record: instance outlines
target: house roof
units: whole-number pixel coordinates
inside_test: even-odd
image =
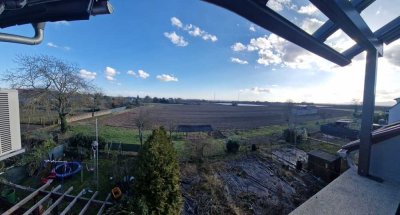
[[[386,140],[400,135],[400,122],[397,122],[383,127],[372,132],[372,143],[375,144],[382,142]],[[343,146],[342,149],[348,150],[349,151],[353,151],[359,149],[360,141],[361,140],[355,140]]]
[[[332,154],[322,150],[317,150],[319,149],[308,152],[309,157],[310,155],[316,157],[320,158],[329,162],[332,162],[338,159],[340,157],[336,155],[334,155]]]
[[[177,131],[180,132],[208,132],[213,131],[213,129],[211,125],[178,125],[177,127]]]

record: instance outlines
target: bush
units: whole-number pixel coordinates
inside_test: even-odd
[[[133,186],[135,194],[134,195],[134,209],[137,214],[169,214],[174,215],[180,213],[182,202],[181,192],[179,187],[180,185],[179,167],[178,163],[177,154],[166,132],[162,127],[153,131],[152,135],[147,140],[139,153],[137,162],[134,174],[135,178],[135,182]]]
[[[69,146],[76,147],[80,147],[88,149],[91,149],[92,144],[95,139],[96,141],[96,137],[93,135],[88,135],[83,133],[79,133],[75,135],[70,137],[68,141],[69,142]],[[99,147],[100,149],[104,149],[105,143],[105,138],[104,138],[101,136],[99,136],[98,139],[99,143]]]
[[[292,129],[285,129],[283,133],[283,138],[284,138],[286,142],[291,143],[295,143],[295,131]],[[297,133],[296,138],[296,143],[302,143],[303,141],[303,136],[301,134]]]
[[[18,161],[17,165],[19,166],[23,166],[27,165],[27,170],[29,175],[32,176],[40,166],[43,160],[49,158],[48,154],[56,145],[52,139],[50,139],[45,141],[41,144],[34,147],[31,151],[26,154]]]
[[[240,148],[239,142],[235,140],[228,140],[228,142],[226,144],[226,148],[228,153],[237,153],[239,150],[239,146]]]

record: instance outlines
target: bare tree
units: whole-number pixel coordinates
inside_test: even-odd
[[[65,133],[67,129],[67,115],[72,111],[72,104],[75,100],[74,98],[81,93],[89,91],[92,88],[90,83],[79,75],[79,68],[75,65],[53,57],[45,55],[32,56],[28,55],[25,55],[16,57],[15,61],[18,67],[15,71],[10,71],[5,75],[4,80],[10,82],[12,88],[27,88],[40,89],[41,95],[46,97],[51,103],[51,104],[57,111],[61,127],[61,132]]]
[[[141,146],[143,145],[143,138],[144,130],[152,127],[152,121],[149,113],[146,107],[139,107],[138,109],[137,116],[135,119],[135,124],[138,130],[139,134],[139,138]]]

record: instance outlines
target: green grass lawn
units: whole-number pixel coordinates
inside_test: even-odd
[[[134,129],[119,128],[115,127],[107,126],[102,126],[100,127],[99,128],[99,136],[101,136],[108,142],[118,143],[133,144],[140,144],[138,130]],[[95,130],[92,126],[81,124],[76,124],[71,126],[69,132],[68,130],[67,136],[72,136],[77,134],[80,133],[87,135],[95,135]],[[152,134],[150,130],[144,132],[144,139],[145,141],[150,134]]]

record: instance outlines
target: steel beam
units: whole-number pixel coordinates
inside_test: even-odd
[[[341,66],[348,65],[351,61],[344,56],[327,45],[319,41],[315,38],[274,11],[262,3],[267,1],[241,0],[203,0],[227,9],[238,14],[239,15],[275,34],[297,45],[306,49],[311,52],[328,60]]]
[[[398,17],[393,20],[378,30],[374,32],[375,36],[382,42],[388,45],[389,44],[394,41],[400,38],[400,17]],[[358,44],[355,44],[355,45],[348,49],[341,54],[344,54],[347,58],[351,59],[365,50],[365,48],[364,48]]]
[[[339,29],[338,25],[337,25],[330,20],[328,20],[318,29],[313,33],[313,36],[322,42],[324,41],[335,32]],[[353,0],[351,2],[355,9],[360,13],[371,4],[376,1],[374,0]]]
[[[346,0],[310,0],[314,5],[339,27],[349,36],[355,41],[366,49],[372,50],[373,49],[377,50],[379,55],[382,56],[383,54],[383,44],[376,37],[372,32],[357,10],[353,6],[350,1]]]
[[[362,116],[361,128],[360,135],[360,141],[358,169],[358,173],[363,176],[369,176],[370,157],[371,153],[372,139],[371,132],[372,134],[373,116],[374,118],[375,98],[376,82],[377,74],[377,66],[378,54],[376,50],[368,50],[367,54],[365,74],[363,99]]]

